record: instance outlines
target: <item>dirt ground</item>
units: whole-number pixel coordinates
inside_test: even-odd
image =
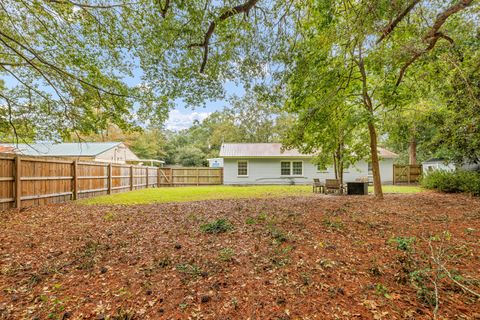
[[[435,312],[437,319],[480,319],[480,299],[476,296],[480,291],[480,199],[461,195],[448,195],[425,192],[411,195],[388,195],[382,202],[370,197],[339,196],[287,197],[282,199],[218,200],[187,203],[126,206],[92,206],[69,204],[48,206],[0,213],[0,319],[432,319]]]

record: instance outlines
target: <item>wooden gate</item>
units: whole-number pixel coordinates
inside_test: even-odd
[[[422,166],[420,165],[393,165],[393,184],[406,183],[410,184],[411,183],[418,183],[419,180],[422,175]]]

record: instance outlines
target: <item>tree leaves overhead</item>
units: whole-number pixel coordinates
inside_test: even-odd
[[[190,106],[200,106],[208,100],[224,98],[223,84],[228,81],[242,81],[248,86],[255,77],[268,77],[268,63],[286,42],[282,40],[293,30],[291,22],[297,5],[287,1],[263,1],[248,1],[242,4],[237,1],[149,1],[133,2],[125,0],[86,1],[30,0],[14,1],[2,1],[0,8],[0,73],[7,81],[9,89],[5,86],[0,87],[2,111],[1,126],[17,132],[16,127],[40,118],[30,130],[31,138],[63,138],[74,132],[87,133],[107,127],[110,122],[125,129],[144,121],[162,123],[174,102],[182,101]],[[208,47],[195,45],[204,42],[208,37]],[[209,35],[211,25],[216,26]]]

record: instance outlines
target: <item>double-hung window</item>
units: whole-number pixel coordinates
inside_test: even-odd
[[[299,176],[303,175],[303,162],[301,161],[281,161],[281,175],[284,176]]]
[[[246,160],[239,160],[237,163],[237,175],[240,176],[244,176],[244,177],[248,176],[248,161]]]

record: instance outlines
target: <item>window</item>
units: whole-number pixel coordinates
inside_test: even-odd
[[[290,162],[282,161],[281,164],[281,175],[291,175],[290,166]]]
[[[296,161],[292,162],[292,169],[293,175],[302,175],[303,173],[303,163],[300,161]]]
[[[239,160],[237,163],[237,175],[240,176],[248,176],[248,161],[244,160]]]
[[[296,175],[295,176],[303,175],[303,162],[301,161],[281,161],[281,175],[284,176]]]

